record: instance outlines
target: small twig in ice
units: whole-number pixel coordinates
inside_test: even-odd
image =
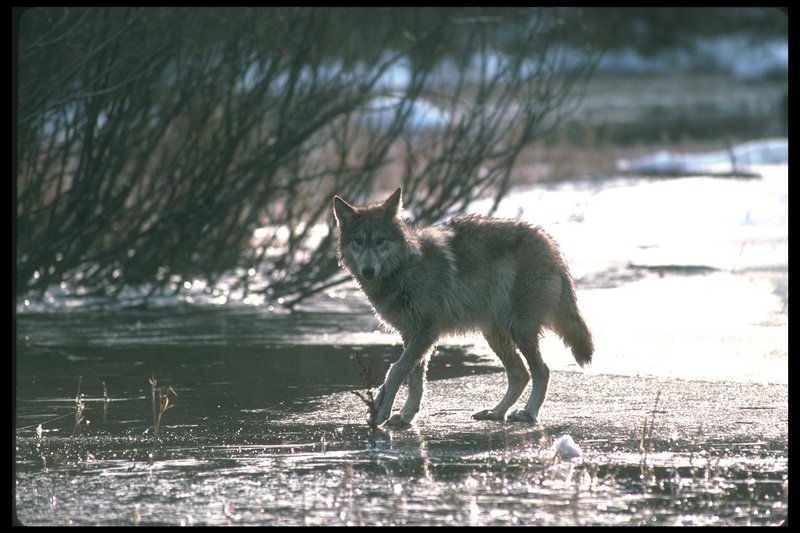
[[[72,434],[73,436],[84,420],[83,412],[85,406],[81,394],[81,386],[82,376],[79,376],[78,381],[78,391],[75,400],[76,404],[75,413],[75,420],[73,428]]]
[[[357,356],[356,360],[359,368],[359,373],[367,388],[366,392],[358,391],[350,391],[355,395],[368,407],[368,418],[367,422],[369,427],[373,430],[379,429],[375,421],[377,418],[377,409],[374,394],[372,390],[376,384],[376,379],[372,372],[373,368],[371,360],[366,364]]]

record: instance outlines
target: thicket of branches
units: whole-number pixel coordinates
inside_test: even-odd
[[[204,278],[212,288],[224,275],[232,290],[263,292],[270,299],[297,300],[341,279],[333,251],[331,198],[336,192],[355,203],[402,185],[414,218],[426,223],[463,209],[473,199],[490,195],[499,200],[508,188],[510,174],[520,150],[557,124],[592,66],[595,55],[559,48],[563,33],[577,31],[555,10],[542,9],[138,8],[38,8],[24,13],[19,26],[18,71],[16,217],[18,293],[40,292],[57,282],[74,292],[116,294],[129,285],[146,286],[150,294],[181,290],[185,279]]]

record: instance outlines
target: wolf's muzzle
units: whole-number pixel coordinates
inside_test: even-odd
[[[374,267],[370,265],[367,265],[361,268],[361,274],[366,280],[370,280],[375,276],[376,272]]]

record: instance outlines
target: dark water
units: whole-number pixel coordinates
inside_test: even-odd
[[[359,362],[381,376],[400,348],[387,343],[342,342],[348,332],[371,331],[376,323],[363,309],[276,314],[253,308],[171,307],[156,309],[96,309],[20,314],[16,317],[16,409],[15,518],[27,525],[305,525],[498,525],[779,524],[787,516],[788,460],[788,387],[597,376],[566,372],[555,375],[540,427],[470,421],[469,413],[497,402],[504,379],[499,366],[464,347],[441,348],[431,363],[429,392],[417,426],[403,431],[369,431],[364,406],[351,391],[365,388]],[[553,438],[569,432],[583,449],[581,458],[559,459],[550,448]],[[172,405],[162,413],[158,438],[154,433],[152,377]],[[79,393],[83,420],[75,425]],[[650,412],[650,430],[641,422]]]

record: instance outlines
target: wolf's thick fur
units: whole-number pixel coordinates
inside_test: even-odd
[[[480,330],[505,367],[508,383],[506,394],[494,408],[473,413],[473,418],[481,420],[505,420],[507,412],[519,399],[532,375],[533,381],[531,395],[524,408],[511,413],[509,420],[536,422],[548,385],[550,371],[540,355],[539,338],[543,326],[547,326],[560,336],[581,366],[591,362],[593,347],[592,337],[577,307],[573,281],[556,242],[541,229],[520,221],[474,216],[460,216],[440,225],[416,228],[401,220],[402,200],[399,187],[385,202],[361,207],[352,206],[336,195],[333,201],[334,214],[340,231],[338,254],[340,264],[349,270],[364,292],[381,320],[400,333],[404,346],[401,358],[390,367],[376,399],[376,424],[410,425],[420,408],[429,356],[440,336]],[[395,397],[401,384],[407,380],[409,390],[407,400],[399,413],[390,417]]]

